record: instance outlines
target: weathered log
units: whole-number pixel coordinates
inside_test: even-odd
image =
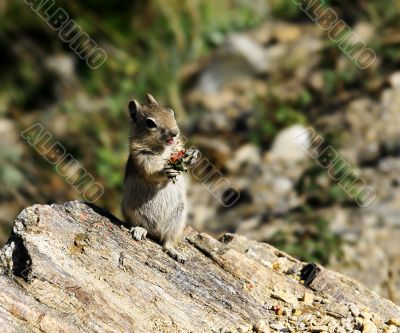
[[[254,242],[240,236],[227,234],[218,240],[188,228],[178,249],[190,259],[183,266],[165,254],[159,245],[150,240],[138,242],[133,240],[128,231],[119,220],[97,207],[75,201],[59,205],[36,205],[26,209],[17,217],[11,237],[0,253],[0,332],[254,332],[352,332],[358,330],[365,332],[398,332],[400,324],[400,308],[367,289],[355,281],[319,266],[303,263],[266,244]]]

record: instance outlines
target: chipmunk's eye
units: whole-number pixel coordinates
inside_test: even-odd
[[[157,128],[157,124],[150,118],[147,118],[146,121],[146,127],[150,129],[152,129]]]

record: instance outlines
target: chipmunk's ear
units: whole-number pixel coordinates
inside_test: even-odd
[[[150,104],[156,105],[160,105],[159,104],[156,100],[151,94],[148,94],[146,95],[147,101]]]
[[[136,122],[138,118],[138,114],[141,108],[141,106],[139,102],[135,100],[129,102],[129,111],[131,119],[135,122]]]

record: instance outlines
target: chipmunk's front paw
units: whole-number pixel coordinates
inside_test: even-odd
[[[173,181],[175,183],[180,173],[180,171],[176,170],[171,166],[168,166],[164,168],[164,172],[168,179]]]
[[[144,240],[145,239],[147,234],[147,230],[141,227],[132,227],[130,231],[131,232],[134,239],[138,241],[140,240]]]
[[[180,171],[179,170],[175,170],[174,168],[170,166],[166,166],[164,169],[164,172],[169,179],[177,177],[180,173]]]
[[[172,248],[165,249],[166,252],[170,257],[183,264],[184,263],[187,261],[187,258],[183,255],[173,248]]]

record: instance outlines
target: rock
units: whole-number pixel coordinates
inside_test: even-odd
[[[356,211],[349,209],[333,209],[325,216],[331,221],[331,226],[336,234],[340,234],[343,241],[341,249],[343,255],[340,260],[333,260],[330,267],[337,269],[345,274],[350,275],[363,283],[373,290],[397,303],[400,301],[400,293],[398,292],[400,284],[400,276],[394,272],[397,272],[400,266],[400,257],[397,252],[397,245],[400,234],[398,227],[398,200],[397,196],[391,195],[391,199],[372,208],[364,210]],[[391,177],[387,179],[387,175],[377,173],[377,181],[367,182],[376,189],[378,193],[383,192],[385,187],[387,192],[391,191],[389,185]],[[334,217],[340,217],[340,220]]]
[[[243,168],[247,167],[251,168],[250,169],[253,173],[255,168],[259,168],[262,163],[259,149],[255,146],[251,144],[247,144],[242,146],[236,150],[233,156],[228,162],[226,166],[229,172],[234,173],[241,171],[241,174],[243,174]]]
[[[266,55],[265,51],[260,44],[257,43],[248,36],[244,34],[230,34],[227,38],[220,52],[226,54],[230,54],[236,56],[242,57],[251,67],[255,73],[265,73],[267,68],[268,64],[266,60]]]
[[[300,125],[295,125],[281,131],[276,137],[273,142],[272,147],[269,153],[269,158],[272,162],[275,161],[284,161],[288,163],[305,161],[309,159],[307,151],[309,148],[311,143],[309,135],[306,128]]]
[[[384,331],[386,333],[396,333],[397,331],[397,330],[396,326],[392,325],[391,325],[387,327],[386,327]]]
[[[247,77],[251,77],[257,74],[264,73],[270,65],[267,60],[266,51],[256,42],[244,34],[231,34],[224,42],[201,75],[196,88],[200,92],[206,94],[210,94],[218,92],[227,84]]]
[[[279,332],[287,331],[286,330],[286,326],[279,322],[275,322],[270,324],[270,328],[271,328]]]
[[[272,297],[273,297],[283,301],[288,304],[290,304],[293,308],[297,308],[298,306],[298,301],[297,296],[283,291],[273,292]]]
[[[360,316],[368,321],[372,319],[372,314],[368,311],[365,309],[362,312],[361,310]]]
[[[252,30],[250,33],[251,38],[257,42],[257,43],[262,45],[266,45],[271,42],[271,41],[274,37],[274,25],[269,21],[267,21],[262,24],[256,29]]]
[[[307,306],[312,306],[313,304],[313,299],[314,301],[313,294],[307,291],[304,293],[303,300],[304,304],[309,305]]]
[[[397,111],[400,104],[399,90],[398,86],[393,88],[383,90],[379,102],[365,97],[355,99],[344,107],[341,111],[343,117],[336,117],[335,122],[332,115],[322,116],[320,121],[326,124],[329,128],[329,132],[342,135],[343,142],[352,142],[352,145],[344,145],[340,152],[347,162],[355,165],[378,160],[382,150],[386,154],[396,154],[400,146],[399,143],[400,135],[396,129],[396,125],[400,120],[400,116]],[[368,113],[368,117],[364,116]],[[385,133],[385,135],[380,134]]]
[[[372,37],[373,39],[375,35],[374,27],[373,25],[367,22],[358,22],[354,27],[354,31],[358,36],[360,39],[367,43],[371,41]]]
[[[323,332],[328,332],[328,327],[326,326],[313,326],[315,327],[311,327],[311,332],[316,332],[314,333]]]
[[[360,284],[344,276],[321,267],[308,287],[299,282],[305,273],[305,264],[266,244],[258,243],[237,235],[227,234],[219,241],[206,234],[200,234],[190,228],[186,230],[185,237],[178,245],[179,250],[190,259],[184,265],[179,264],[162,251],[161,246],[149,240],[136,242],[120,221],[107,212],[95,206],[75,201],[59,205],[35,205],[24,210],[16,219],[13,232],[6,245],[0,252],[0,326],[4,332],[94,332],[200,332],[251,332],[253,328],[259,332],[270,332],[269,328],[283,332],[299,330],[310,332],[324,328],[329,324],[333,327],[351,327],[351,317],[339,319],[328,311],[332,304],[344,306],[351,301],[374,315],[374,324],[366,323],[364,328],[384,330],[384,322],[400,322],[400,308],[371,292]],[[306,291],[312,293],[318,304],[318,311],[298,311],[298,321],[286,315],[294,312],[297,301]],[[279,259],[286,268],[278,269],[265,265],[266,261],[275,262]]]
[[[369,321],[365,321],[363,325],[362,333],[378,333],[378,330],[374,323],[373,323]]]
[[[309,83],[313,89],[314,89],[319,92],[322,92],[324,88],[324,76],[322,71],[316,71],[312,73],[309,79]]]
[[[300,38],[303,32],[301,28],[301,26],[293,24],[279,23],[275,25],[275,30],[274,37],[281,43],[285,43],[292,42]]]
[[[341,251],[343,255],[341,260],[333,260],[330,267],[338,270],[357,279],[374,291],[398,304],[400,303],[400,256],[398,242],[400,236],[399,225],[399,205],[400,201],[399,184],[400,160],[398,156],[399,148],[399,132],[394,130],[400,119],[398,110],[400,105],[399,92],[399,73],[393,72],[388,79],[390,86],[383,89],[379,98],[363,97],[354,99],[332,115],[326,116],[326,128],[329,133],[341,138],[339,154],[352,168],[358,172],[367,185],[373,188],[376,193],[376,200],[371,206],[365,209],[342,209],[340,214],[337,209],[330,209],[329,220],[334,231],[343,241]],[[345,215],[340,222],[339,218],[344,211]]]
[[[293,190],[293,186],[294,186],[293,182],[289,179],[285,177],[278,177],[273,181],[272,186],[272,188],[273,192],[277,195],[283,195],[288,193]]]
[[[270,329],[268,323],[266,321],[262,320],[260,320],[255,326],[254,324],[253,331],[256,333],[270,333]]]
[[[21,141],[20,134],[15,125],[11,120],[5,119],[0,119],[0,135],[2,142],[2,149],[0,157],[4,157],[4,156],[12,153],[18,156],[24,152],[24,146]]]
[[[358,307],[354,304],[350,304],[349,308],[354,317],[359,317],[360,315],[360,311]]]
[[[46,58],[45,62],[45,66],[50,70],[54,72],[59,78],[61,80],[66,84],[76,83],[76,79],[77,81],[75,66],[76,68],[76,58],[72,56],[65,53],[61,53],[59,54],[53,55]]]
[[[286,23],[275,24],[272,32],[267,23],[258,30],[247,33],[236,33],[228,35],[221,45],[207,61],[197,70],[201,73],[186,70],[192,75],[186,75],[186,80],[196,76],[197,80],[194,89],[206,98],[212,96],[217,97],[228,86],[241,86],[242,81],[257,82],[257,76],[268,74],[279,76],[282,71],[290,70],[294,72],[293,78],[299,81],[307,80],[311,69],[318,61],[320,57],[319,51],[324,47],[320,38],[314,33],[303,34],[304,30],[296,25],[290,25]],[[284,93],[291,93],[287,89],[283,89],[287,80],[284,81],[282,86],[278,85]],[[267,45],[272,38],[280,42],[272,45]],[[292,86],[301,87],[301,82],[292,83]],[[253,91],[256,85],[252,84],[248,88]]]
[[[395,72],[389,76],[389,82],[393,88],[400,88],[400,72]]]
[[[389,325],[393,325],[399,327],[400,327],[400,320],[397,318],[390,318],[388,322]]]
[[[237,329],[238,333],[247,333],[252,331],[252,328],[250,326],[242,325],[243,326],[239,326]]]

